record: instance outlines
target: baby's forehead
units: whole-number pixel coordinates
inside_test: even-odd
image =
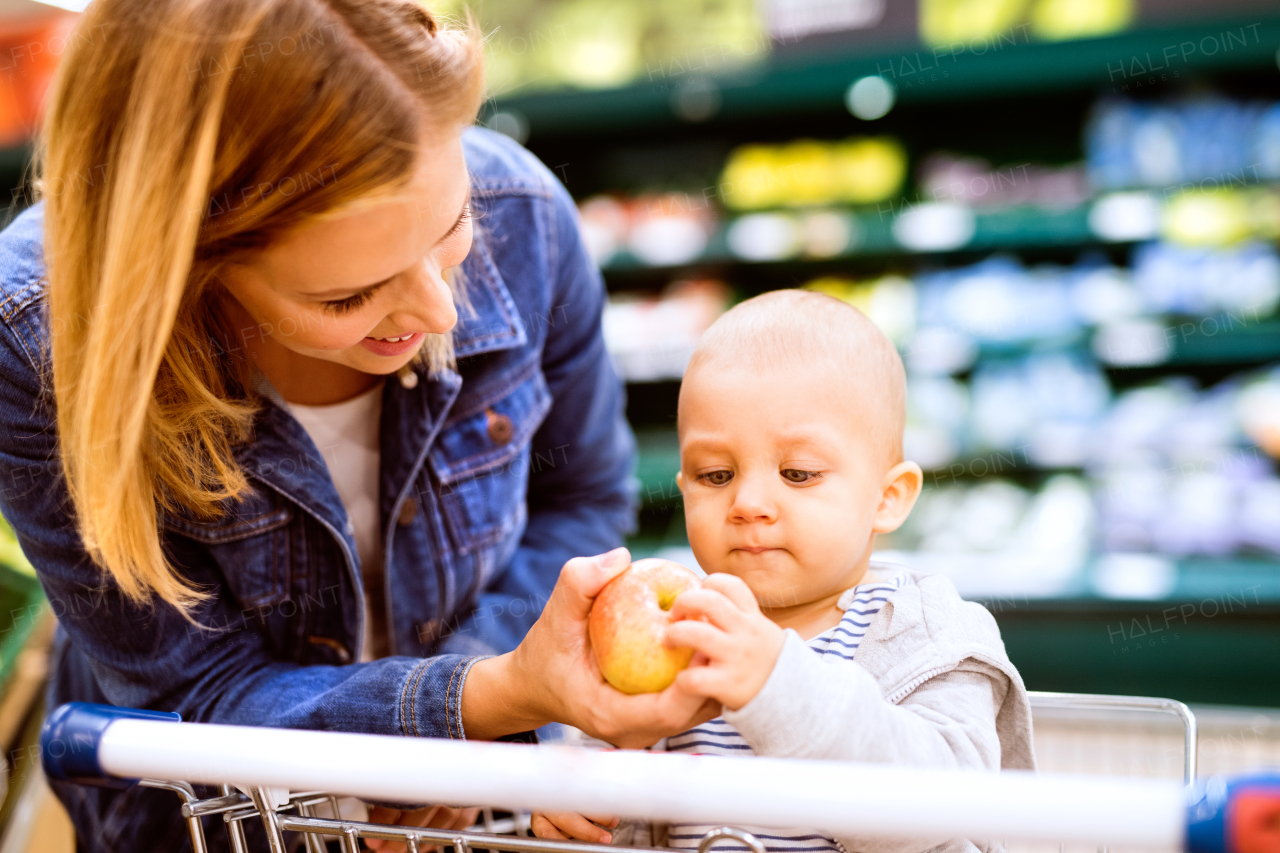
[[[900,394],[895,393],[893,380],[880,372],[841,369],[840,363],[810,367],[781,366],[760,369],[747,365],[702,365],[687,374],[681,388],[676,430],[682,455],[692,446],[718,446],[730,452],[762,451],[807,443],[812,446],[829,445],[833,452],[871,444],[874,453],[895,457],[899,454],[905,412]],[[816,438],[805,443],[792,440],[795,435],[812,435]]]
[[[875,432],[891,456],[899,453],[905,417],[905,373],[894,344],[865,315],[848,304],[821,292],[786,289],[765,293],[739,303],[715,321],[702,336],[690,360],[680,392],[677,427],[682,431],[691,420],[753,416],[752,411],[734,412],[731,389],[746,389],[775,379],[777,400],[762,398],[759,393],[743,393],[771,412],[788,411],[807,412],[811,420],[826,412],[841,412],[862,433]],[[790,402],[792,410],[777,408]]]
[[[891,381],[864,371],[851,371],[827,358],[808,365],[762,367],[740,363],[705,363],[686,375],[681,390],[677,418],[678,432],[682,439],[691,430],[699,435],[775,437],[787,439],[812,435],[828,441],[865,439],[874,421],[895,422]]]
[[[787,395],[783,399],[805,404],[810,410],[818,407],[836,409],[855,403],[861,408],[889,404],[902,380],[882,354],[834,348],[816,348],[764,357],[750,350],[725,347],[718,351],[708,349],[702,353],[702,358],[691,362],[682,380],[681,397],[693,400],[706,396],[718,396],[725,386],[736,387],[741,385],[776,386]]]

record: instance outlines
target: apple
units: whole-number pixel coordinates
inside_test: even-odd
[[[669,612],[678,594],[701,585],[701,579],[692,571],[672,561],[656,558],[645,558],[632,563],[630,567],[612,579],[597,596],[588,617],[588,633],[595,659],[606,681],[620,691],[630,694],[660,692],[672,683],[679,671],[687,667],[694,653],[692,648],[667,648],[662,641],[665,629],[672,622]]]

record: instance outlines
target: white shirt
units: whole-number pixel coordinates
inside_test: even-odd
[[[371,389],[349,400],[329,405],[314,406],[287,403],[288,409],[304,428],[321,454],[353,528],[365,594],[365,630],[359,661],[368,661],[387,656],[385,587],[383,577],[383,547],[380,528],[379,490],[380,454],[379,434],[383,383],[378,383]]]

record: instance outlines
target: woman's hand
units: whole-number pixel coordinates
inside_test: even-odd
[[[450,830],[462,830],[475,825],[480,810],[476,808],[453,808],[448,806],[436,805],[413,811],[401,811],[380,806],[370,806],[368,820],[372,823],[412,827],[423,827]],[[365,845],[371,850],[381,853],[407,853],[407,844],[398,841],[369,839],[364,839]],[[422,851],[441,851],[441,845],[422,846]]]
[[[609,580],[630,566],[630,554],[624,547],[599,556],[574,558],[565,564],[548,603],[520,646],[508,655],[482,660],[473,665],[464,684],[462,703],[463,727],[469,739],[486,739],[534,728],[552,721],[570,724],[597,738],[624,748],[643,748],[719,715],[719,702],[689,692],[677,683],[660,693],[628,696],[606,683],[595,661],[588,640],[587,620],[593,601]]]
[[[771,674],[785,642],[785,631],[763,614],[753,593],[743,580],[733,575],[718,573],[707,576],[700,588],[687,590],[676,598],[670,612],[674,622],[667,628],[666,639],[669,647],[693,647],[697,651],[692,665],[678,674],[675,684],[691,694],[713,698],[729,709],[738,710],[756,696]]]
[[[602,827],[615,828],[619,823],[619,817],[586,816],[571,812],[533,812],[531,822],[531,828],[535,836],[539,838],[558,840],[572,839],[603,844],[609,844],[612,840],[612,834]]]

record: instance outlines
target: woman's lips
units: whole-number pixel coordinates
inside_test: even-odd
[[[377,356],[384,357],[392,357],[402,355],[415,349],[420,345],[425,337],[425,333],[413,333],[406,336],[395,336],[395,338],[385,338],[367,337],[361,340],[360,345]]]

